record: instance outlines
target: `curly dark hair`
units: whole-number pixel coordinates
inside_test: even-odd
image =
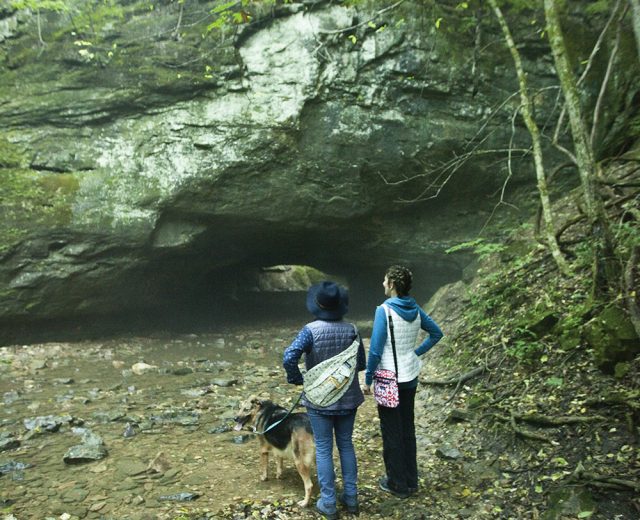
[[[398,265],[394,265],[388,268],[385,275],[392,284],[398,296],[407,296],[412,286],[412,272],[406,267]]]

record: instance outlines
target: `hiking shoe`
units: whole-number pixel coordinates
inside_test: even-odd
[[[403,492],[397,491],[391,488],[389,484],[388,477],[384,476],[379,479],[379,488],[382,490],[399,498],[406,499],[411,495],[407,492]]]
[[[337,498],[341,504],[345,506],[346,510],[349,514],[355,515],[359,515],[359,507],[358,503],[357,498],[351,500],[347,500],[343,493]]]
[[[334,504],[333,508],[326,507],[319,499],[316,504],[316,509],[322,516],[328,520],[338,520],[338,513]]]

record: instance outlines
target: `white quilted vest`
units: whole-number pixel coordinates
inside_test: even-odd
[[[421,323],[420,314],[418,313],[412,322],[408,322],[403,319],[390,307],[382,305],[387,316],[391,313],[394,326],[394,332],[398,369],[398,382],[407,382],[416,378],[419,374],[422,364],[421,360],[415,353],[416,340],[421,327]],[[395,371],[389,324],[387,318],[387,337],[380,363],[378,368]]]

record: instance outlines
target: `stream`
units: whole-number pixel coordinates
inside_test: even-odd
[[[286,384],[280,356],[300,327],[262,326],[259,331],[231,328],[217,333],[151,336],[5,347],[0,350],[0,472],[0,505],[5,519],[104,519],[261,518],[319,518],[311,505],[306,511],[294,505],[303,495],[303,485],[291,462],[287,462],[282,480],[274,479],[275,465],[270,463],[270,479],[262,483],[258,478],[259,443],[250,431],[233,432],[233,419],[240,401],[254,393],[288,407],[297,397],[299,388]],[[446,397],[421,387],[416,413],[422,491],[407,501],[386,496],[377,489],[377,479],[383,472],[377,414],[370,397],[359,410],[354,437],[359,462],[361,518],[490,518],[478,511],[460,516],[461,507],[446,505],[454,496],[448,483],[463,468],[453,457],[449,461],[435,456],[435,435],[453,440],[446,431],[434,431],[434,418],[425,411],[430,407],[441,407]]]

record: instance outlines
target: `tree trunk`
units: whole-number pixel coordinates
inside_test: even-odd
[[[598,170],[586,125],[584,121],[574,73],[568,58],[557,6],[557,0],[543,0],[549,40],[569,117],[576,157],[585,204],[585,208],[595,243],[594,254],[594,290],[596,296],[600,296],[612,288],[618,277],[614,253],[603,202],[597,191],[597,182]]]
[[[37,28],[38,38],[40,46],[45,46],[45,43],[42,37],[41,20],[40,11],[41,10],[37,9],[36,14]]]
[[[632,8],[632,13],[633,27],[637,46],[638,54],[638,58],[640,61],[640,0],[629,0]]]
[[[561,273],[568,276],[570,272],[569,267],[559,248],[556,238],[550,201],[544,168],[540,134],[539,129],[533,117],[532,103],[527,88],[527,83],[519,52],[516,47],[509,28],[501,10],[498,6],[496,0],[488,0],[503,31],[504,37],[513,59],[519,83],[519,88],[522,105],[522,116],[532,139],[534,161],[537,180],[537,185],[540,197],[544,219],[544,235],[550,251]]]
[[[177,41],[181,41],[180,32],[183,15],[184,9],[184,5],[185,1],[184,0],[180,2],[180,6],[178,20],[173,32],[173,38]]]

